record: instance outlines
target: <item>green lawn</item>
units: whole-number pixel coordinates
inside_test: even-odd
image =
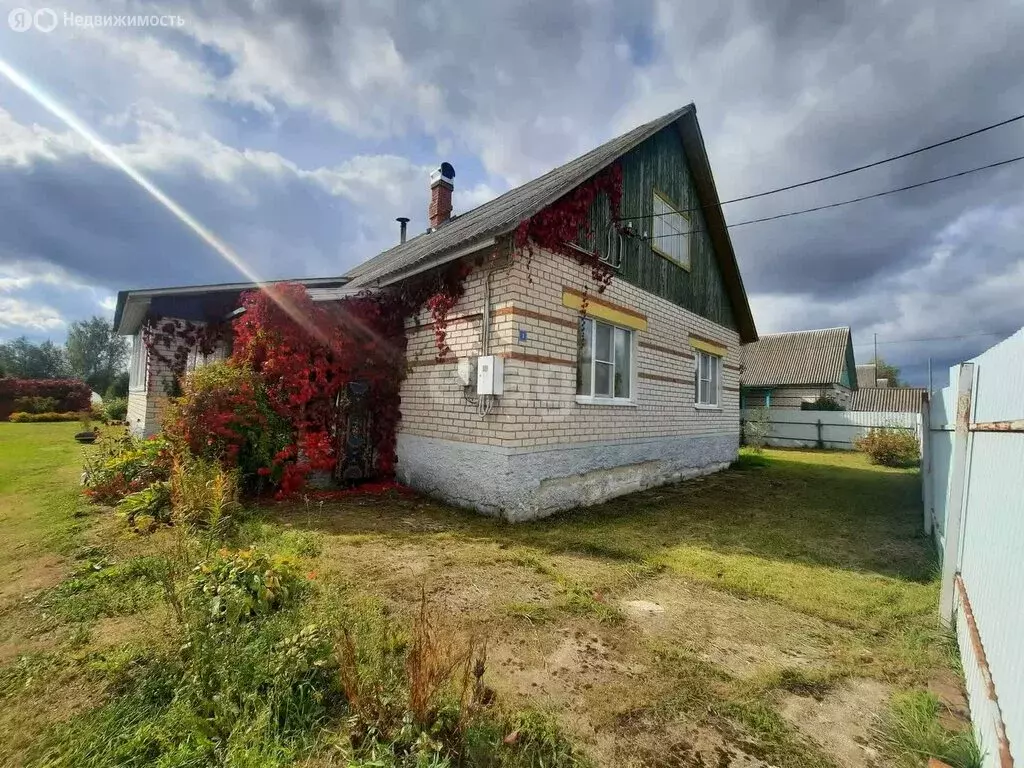
[[[417,496],[355,497],[324,503],[308,500],[254,509],[235,543],[292,554],[313,577],[312,618],[329,625],[343,605],[368,605],[399,625],[415,614],[422,589],[447,627],[488,639],[486,679],[504,708],[549,712],[562,730],[599,766],[830,766],[924,765],[924,757],[882,727],[893,695],[937,690],[944,699],[943,718],[960,710],[954,646],[936,624],[936,561],[929,540],[921,534],[918,473],[870,466],[859,453],[767,451],[761,456],[747,455],[727,472],[618,499],[602,506],[516,526],[462,512]],[[0,548],[10,588],[19,594],[0,615],[0,730],[19,736],[0,750],[3,765],[33,759],[33,744],[78,738],[89,711],[119,699],[114,679],[137,660],[175,643],[169,616],[151,582],[146,558],[167,546],[170,533],[141,538],[127,533],[110,512],[98,510],[76,525],[79,448],[70,438],[75,425],[0,425]],[[343,717],[305,748],[302,766],[346,765]],[[67,581],[38,584],[23,576],[42,557]],[[936,729],[935,713],[921,728]]]
[[[30,577],[34,568],[39,579],[70,545],[77,526],[75,514],[83,506],[77,486],[81,471],[82,446],[72,438],[81,427],[76,423],[0,424],[0,565],[0,594],[6,594],[2,585]]]

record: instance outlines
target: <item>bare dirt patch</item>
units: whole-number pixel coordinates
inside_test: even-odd
[[[825,748],[844,768],[876,768],[884,764],[877,749],[872,746],[872,727],[892,692],[881,682],[864,679],[846,681],[819,699],[809,696],[788,695],[780,704],[780,712],[793,726]]]
[[[65,572],[65,559],[53,553],[47,553],[30,558],[16,560],[0,572],[0,610],[25,595],[51,587],[60,582]]]
[[[824,666],[830,659],[830,650],[840,630],[833,625],[768,601],[741,598],[702,586],[685,582],[677,576],[663,575],[644,583],[625,595],[621,604],[631,623],[647,635],[668,640],[685,648],[699,658],[717,665],[735,677],[748,677],[767,669],[784,667],[811,668]]]

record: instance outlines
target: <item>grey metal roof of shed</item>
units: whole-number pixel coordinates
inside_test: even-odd
[[[522,221],[548,206],[657,132],[677,122],[682,140],[713,243],[716,256],[734,312],[741,340],[756,341],[757,333],[715,187],[703,140],[697,123],[695,107],[692,103],[638,127],[551,171],[463,214],[454,217],[433,231],[421,234],[374,257],[350,270],[345,276],[351,279],[351,287],[371,287],[400,279],[419,270],[441,264],[468,248],[486,243],[492,238],[511,232]]]
[[[847,349],[852,344],[850,327],[835,328],[764,335],[757,342],[743,346],[743,361],[742,386],[755,387],[814,384],[814,385],[840,383],[847,359]]]
[[[853,392],[848,410],[852,411],[887,412],[921,412],[924,404],[926,392],[925,388],[891,387],[865,387]]]
[[[555,201],[567,192],[605,168],[616,159],[650,136],[694,109],[690,104],[640,126],[545,174],[446,222],[435,230],[421,234],[374,257],[345,273],[355,285],[363,285],[414,266],[426,259],[477,241],[511,231],[523,220]]]

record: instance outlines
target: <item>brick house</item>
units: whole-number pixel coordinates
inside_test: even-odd
[[[315,300],[332,301],[367,290],[384,290],[414,276],[460,259],[470,266],[463,296],[449,314],[447,333],[451,353],[439,362],[428,311],[407,320],[407,363],[397,437],[398,479],[429,494],[511,520],[527,519],[724,468],[736,457],[739,443],[741,346],[758,338],[721,209],[693,104],[637,128],[560,167],[473,210],[452,217],[454,170],[446,163],[430,177],[429,231],[406,240],[402,221],[402,242],[338,278],[303,281]],[[137,335],[146,316],[197,323],[230,316],[245,285],[120,292],[114,324],[122,334],[136,335],[129,417],[133,429],[143,434],[158,430],[167,385]],[[524,259],[512,246],[515,228],[614,164],[622,171],[621,219],[630,226],[618,226],[596,200],[591,210],[591,228],[572,245],[598,255],[615,273],[606,291],[595,292],[590,267],[543,249]]]
[[[742,396],[744,408],[765,407],[776,409],[798,409],[822,397],[829,397],[846,409],[850,408],[852,394],[859,388],[850,327],[833,328],[765,335],[755,342],[744,345],[742,352]]]

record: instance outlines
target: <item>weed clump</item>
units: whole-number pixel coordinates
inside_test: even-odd
[[[872,463],[892,467],[905,467],[916,466],[920,460],[920,450],[916,434],[912,431],[887,427],[869,429],[869,433],[855,442],[855,448],[868,454]]]

